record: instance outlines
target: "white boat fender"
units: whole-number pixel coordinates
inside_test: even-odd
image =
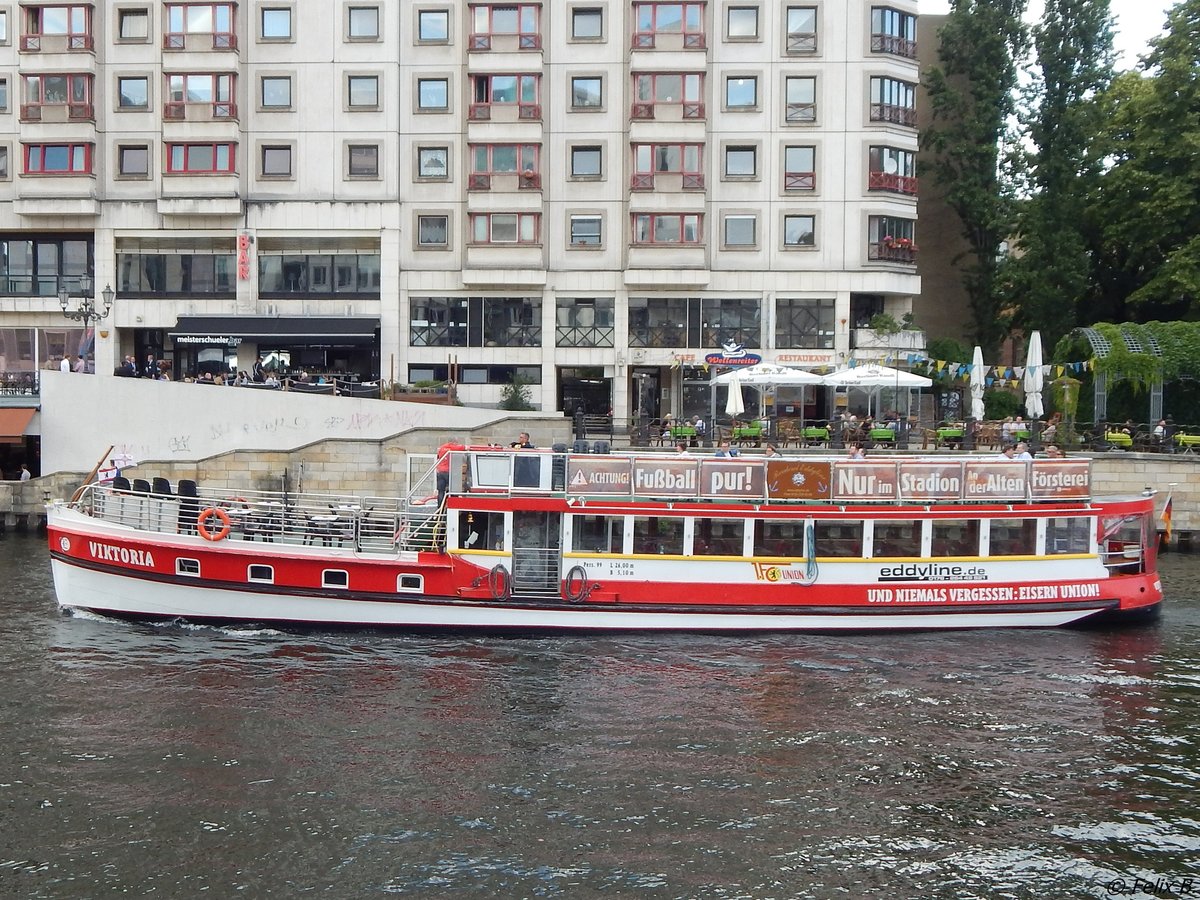
[[[488,577],[488,587],[494,600],[507,600],[511,595],[511,578],[509,572],[503,565],[498,564],[490,570]]]
[[[209,541],[216,542],[222,540],[228,536],[231,530],[231,521],[227,511],[218,507],[210,507],[205,509],[199,514],[196,524],[197,530],[201,537]],[[214,516],[221,524],[220,528],[215,531],[210,531],[207,525],[208,520]]]
[[[593,586],[589,585],[586,571],[582,566],[576,565],[568,571],[564,584],[564,590],[567,601],[574,603],[579,602],[587,597],[591,593]]]

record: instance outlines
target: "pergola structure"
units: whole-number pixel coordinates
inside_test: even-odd
[[[1161,358],[1163,354],[1156,338],[1147,332],[1136,334],[1129,328],[1121,325],[1120,333],[1126,348],[1132,353],[1151,355]],[[1094,417],[1097,422],[1107,420],[1107,394],[1108,376],[1100,370],[1093,370],[1094,400]],[[1089,341],[1096,358],[1108,357],[1113,348],[1110,340],[1093,327],[1076,328],[1074,333],[1082,334]],[[1162,419],[1163,401],[1163,382],[1160,376],[1150,384],[1150,405],[1148,421],[1154,423]],[[1113,373],[1113,381],[1121,380],[1121,373]]]

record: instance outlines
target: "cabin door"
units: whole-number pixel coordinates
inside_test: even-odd
[[[562,517],[559,513],[527,511],[516,511],[513,515],[513,584],[512,591],[514,595],[559,595],[561,578],[561,539]]]

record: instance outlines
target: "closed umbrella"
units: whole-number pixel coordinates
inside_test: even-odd
[[[738,378],[734,377],[727,381],[728,394],[725,409],[726,414],[733,418],[737,418],[743,415],[745,410],[742,394],[742,389],[741,384]]]
[[[984,395],[985,385],[985,368],[983,362],[982,347],[975,345],[970,375],[971,418],[981,422],[985,415]]]
[[[1042,398],[1043,382],[1043,364],[1042,343],[1039,331],[1035,330],[1030,335],[1023,381],[1023,387],[1025,391],[1025,402],[1026,412],[1030,419],[1040,419],[1044,414],[1044,406]]]

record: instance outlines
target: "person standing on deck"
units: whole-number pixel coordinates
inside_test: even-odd
[[[465,445],[451,441],[440,446],[437,451],[435,468],[438,503],[439,507],[443,506],[445,497],[449,489],[450,475],[451,454],[456,451],[462,451],[466,449]]]

